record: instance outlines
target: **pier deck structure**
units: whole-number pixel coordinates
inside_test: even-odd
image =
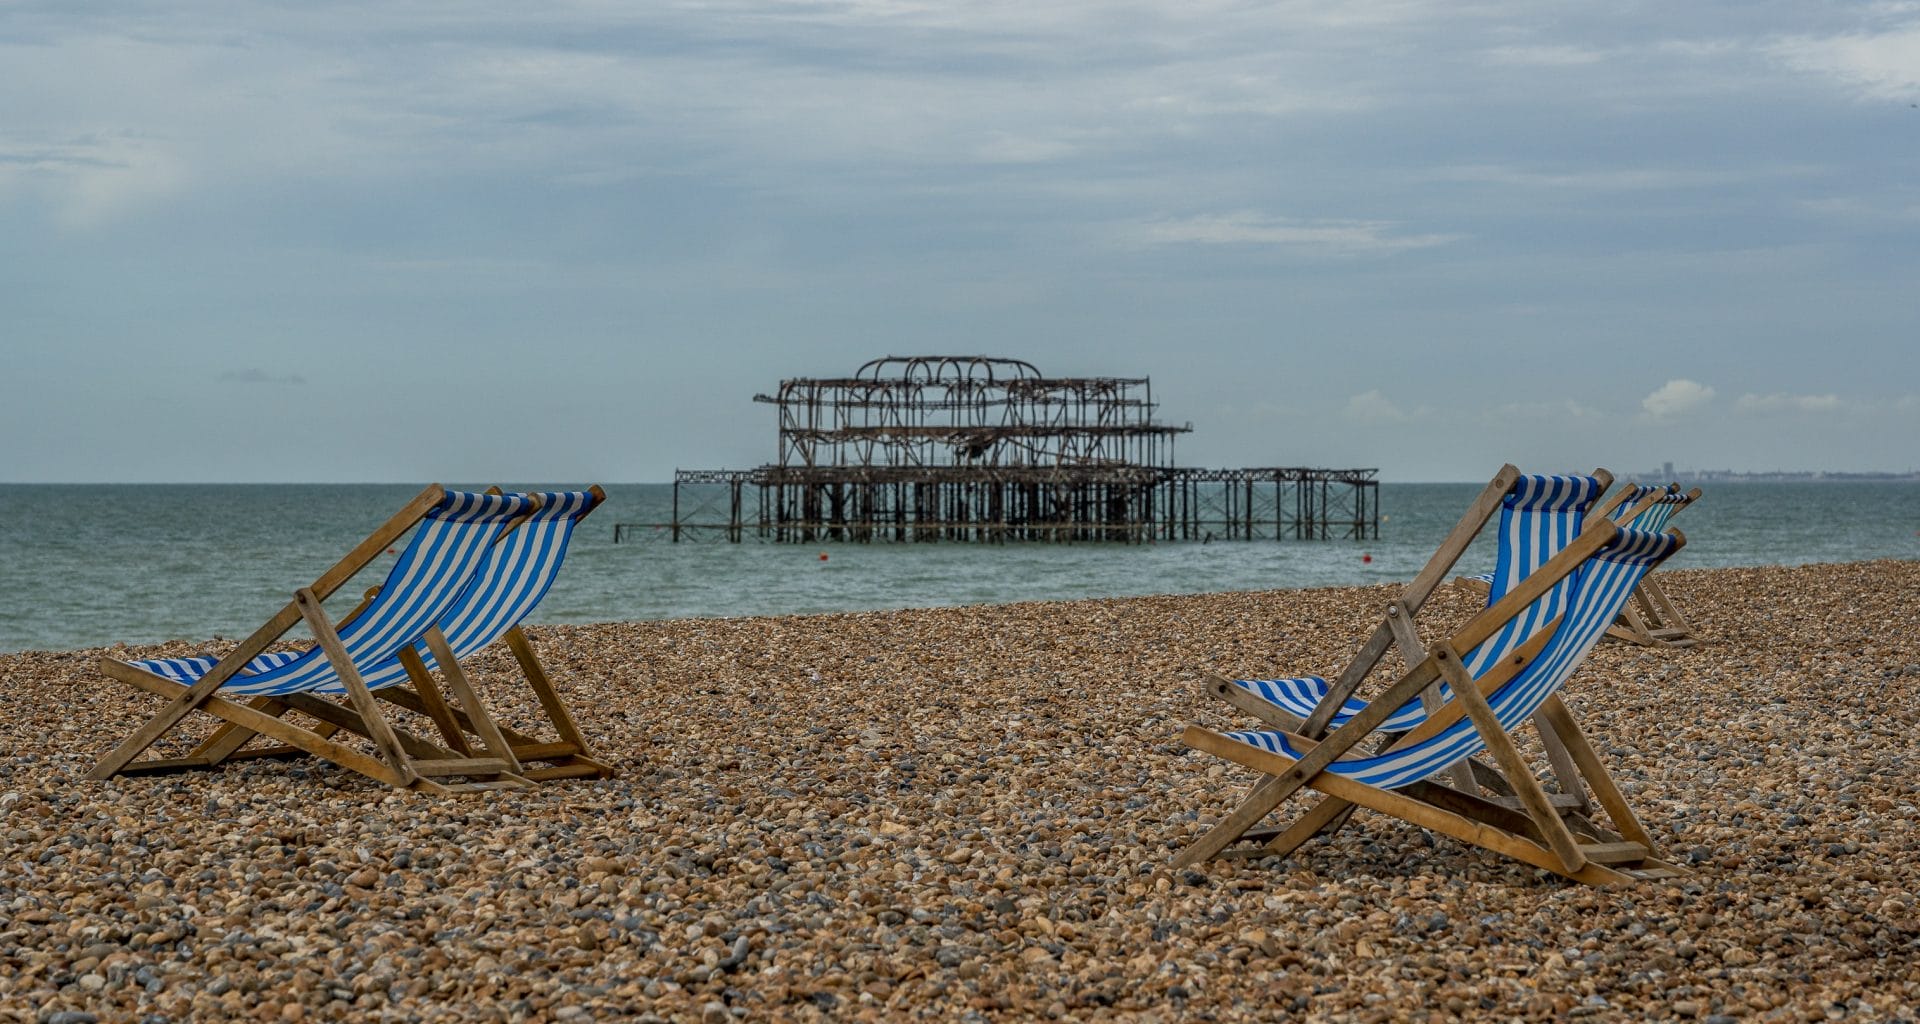
[[[1025,361],[984,357],[889,357],[868,362],[853,377],[784,379],[775,395],[754,398],[778,407],[779,463],[746,470],[678,470],[670,522],[616,525],[614,539],[817,541],[1097,541],[1135,543],[1186,540],[1377,538],[1379,522],[1377,470],[1297,467],[1201,469],[1173,465],[1174,438],[1193,429],[1156,422],[1149,379],[1108,377],[1049,378]]]

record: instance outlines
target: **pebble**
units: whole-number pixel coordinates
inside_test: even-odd
[[[1172,870],[1171,857],[1232,806],[1253,775],[1179,744],[1182,726],[1241,727],[1246,720],[1197,692],[1202,670],[1247,677],[1337,671],[1395,591],[1388,587],[1157,597],[876,613],[535,627],[529,633],[583,728],[620,775],[457,799],[401,794],[311,759],[238,761],[217,771],[86,782],[93,759],[158,709],[159,701],[97,675],[97,651],[0,653],[0,1007],[32,1007],[37,1022],[258,1019],[853,1020],[1496,1019],[1893,1020],[1920,1002],[1910,960],[1920,934],[1920,564],[1887,562],[1661,573],[1706,640],[1689,651],[1602,644],[1568,686],[1567,700],[1644,823],[1693,874],[1612,891],[1583,888],[1375,814],[1288,856]],[[468,674],[508,726],[546,733],[538,705],[503,649],[473,658]],[[1471,596],[1443,587],[1420,617],[1428,641],[1473,612]],[[179,642],[111,651],[132,658],[198,653],[200,645]],[[154,753],[173,757],[206,734],[204,724]],[[429,736],[432,726],[396,712],[395,722]]]

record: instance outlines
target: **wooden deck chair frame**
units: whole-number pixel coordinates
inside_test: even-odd
[[[1650,573],[1637,588],[1614,625],[1606,632],[1606,638],[1642,646],[1685,649],[1697,645],[1700,639],[1694,627],[1668,595],[1659,580]],[[1674,514],[1684,510],[1701,497],[1702,489],[1695,487],[1685,493]]]
[[[371,691],[375,697],[431,720],[450,753],[464,758],[503,748],[508,751],[519,777],[535,782],[584,777],[609,778],[616,773],[611,765],[597,758],[519,624],[502,635],[558,738],[550,741],[496,723],[489,715],[474,716],[467,695],[481,701],[443,634],[426,638],[442,677],[460,700],[460,707],[448,703],[433,672],[413,647],[402,648],[399,657],[413,686],[389,686]],[[245,748],[257,732],[231,723],[197,752],[214,764],[228,759],[299,756],[305,751],[293,745]],[[341,621],[350,621],[368,606],[381,590],[377,585],[364,591],[361,603]],[[588,489],[593,498],[582,518],[605,501],[605,492],[596,484]],[[262,703],[261,711],[279,716],[299,707]],[[318,731],[324,738],[342,727],[324,722]],[[487,494],[504,494],[498,486],[487,489]]]
[[[292,600],[185,690],[178,684],[121,660],[104,656],[98,665],[104,674],[169,700],[169,704],[108,753],[93,768],[87,778],[100,781],[124,774],[162,773],[211,768],[242,753],[238,748],[257,734],[273,738],[283,745],[259,753],[303,752],[397,788],[440,794],[527,787],[532,783],[520,774],[520,765],[486,709],[462,678],[454,689],[468,717],[486,739],[481,754],[441,747],[388,723],[340,639],[338,629],[367,606],[364,602],[339,623],[327,617],[322,602],[413,528],[447,496],[445,487],[430,485],[308,587],[297,589]],[[309,694],[262,695],[241,703],[218,696],[219,688],[297,624],[305,623],[348,693],[346,706]],[[198,710],[222,719],[222,726],[185,757],[141,760],[137,758]],[[371,755],[332,739],[343,730],[370,740],[376,752]],[[295,709],[320,723],[311,729],[285,720],[284,714]],[[428,644],[445,644],[436,627],[426,637]]]
[[[1297,761],[1261,750],[1200,726],[1189,726],[1182,738],[1188,745],[1265,773],[1238,807],[1176,857],[1174,866],[1188,868],[1222,853],[1301,788],[1317,789],[1324,797],[1260,849],[1258,856],[1285,855],[1358,807],[1366,807],[1586,884],[1617,885],[1641,879],[1685,876],[1685,870],[1666,861],[1558,696],[1546,700],[1538,713],[1566,747],[1581,777],[1591,786],[1614,828],[1603,828],[1568,802],[1547,793],[1491,710],[1486,699],[1514,677],[1545,647],[1555,626],[1544,629],[1475,681],[1461,663],[1461,651],[1473,649],[1559,580],[1574,572],[1619,531],[1608,519],[1591,528],[1502,599],[1470,620],[1449,638],[1431,646],[1424,657],[1362,711],[1319,741],[1300,733],[1291,739],[1307,752]],[[1335,760],[1373,735],[1392,711],[1443,679],[1458,697],[1418,727],[1394,739],[1389,750],[1420,742],[1468,716],[1515,793],[1511,802],[1484,797],[1429,780],[1391,791],[1324,771]]]
[[[1397,651],[1409,671],[1427,657],[1414,622],[1420,611],[1487,524],[1499,512],[1506,497],[1524,475],[1512,463],[1504,464],[1482,489],[1421,570],[1385,608],[1380,621],[1351,662],[1338,674],[1312,715],[1303,721],[1247,692],[1215,673],[1203,673],[1200,691],[1230,704],[1268,725],[1314,739],[1324,736],[1336,713],[1378,667],[1390,649]],[[1504,800],[1514,797],[1513,790],[1496,771],[1482,763],[1463,763],[1448,770],[1455,786],[1471,794],[1484,787]],[[1540,723],[1539,732],[1553,757],[1556,770],[1569,773],[1568,789],[1575,764],[1551,729]],[[1588,520],[1607,517],[1628,494],[1624,489],[1590,510]],[[1602,467],[1592,472],[1602,492],[1612,485],[1613,475]],[[1421,692],[1419,700],[1429,708],[1439,705],[1438,686]],[[1346,819],[1326,823],[1329,830],[1337,829]]]
[[[1548,799],[1575,814],[1591,817],[1597,806],[1581,782],[1593,783],[1572,746],[1580,739],[1566,735],[1569,727],[1578,732],[1565,706],[1556,718],[1545,706],[1531,720],[1549,760],[1554,787]],[[1427,567],[1436,570],[1435,580],[1449,572],[1461,551],[1492,515],[1480,507],[1491,497],[1496,508],[1519,475],[1509,463],[1491,481]],[[1522,795],[1502,769],[1478,759],[1468,759],[1447,769],[1451,790],[1518,809]],[[1314,734],[1311,720],[1304,721],[1242,690],[1223,677],[1207,672],[1202,689],[1259,719],[1265,725],[1315,740],[1325,735],[1325,728]],[[1345,826],[1359,805],[1346,801],[1339,810],[1316,820],[1313,832],[1283,837],[1282,830],[1248,830],[1240,837],[1254,846],[1224,852],[1229,856],[1268,856],[1284,847],[1288,851],[1315,835],[1331,835]],[[1656,503],[1660,493],[1650,493],[1616,517],[1632,488],[1622,488],[1587,512],[1585,524],[1607,523],[1613,530]],[[1385,624],[1395,631],[1395,642],[1410,672],[1426,655],[1412,626],[1413,612],[1401,612],[1401,603],[1390,604]],[[1337,683],[1314,711],[1331,719],[1353,690],[1343,696]],[[1429,711],[1441,702],[1438,685],[1431,685],[1419,697]],[[1388,749],[1398,737],[1390,732],[1381,736],[1380,749]],[[1604,487],[1611,482],[1611,475],[1599,468],[1593,475]],[[1544,628],[1533,640],[1543,644],[1552,631]],[[1351,680],[1353,689],[1366,677],[1364,671]],[[1340,677],[1344,683],[1353,673],[1353,665]]]

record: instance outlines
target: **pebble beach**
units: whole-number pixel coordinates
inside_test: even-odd
[[[1920,562],[1879,562],[1659,573],[1705,641],[1686,651],[1603,643],[1567,685],[1567,701],[1648,827],[1691,876],[1599,891],[1371,813],[1286,859],[1216,861],[1195,872],[1171,869],[1173,854],[1235,804],[1254,774],[1177,742],[1187,722],[1232,729],[1250,723],[1197,691],[1204,671],[1243,677],[1337,672],[1398,589],[1390,586],[1018,604],[894,612],[534,627],[530,634],[614,779],[444,799],[401,793],[320,761],[247,761],[209,772],[85,782],[92,761],[159,708],[161,701],[96,674],[95,660],[205,653],[197,643],[0,656],[0,1021],[276,1021],[1273,1020],[1914,1021],[1920,983]],[[482,653],[468,669],[503,721],[545,733],[536,705],[504,649]],[[1474,597],[1445,586],[1421,617],[1428,640],[1472,614]]]

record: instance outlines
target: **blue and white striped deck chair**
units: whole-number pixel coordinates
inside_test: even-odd
[[[1287,854],[1352,805],[1377,810],[1582,882],[1601,885],[1683,873],[1660,859],[1652,838],[1638,822],[1557,694],[1585,658],[1646,572],[1685,544],[1678,533],[1657,534],[1621,528],[1607,520],[1589,529],[1526,584],[1480,614],[1391,687],[1377,703],[1319,741],[1280,730],[1215,731],[1190,725],[1182,738],[1189,745],[1265,773],[1266,777],[1236,810],[1179,855],[1176,866],[1187,866],[1218,854],[1304,785],[1329,796],[1261,852]],[[1539,711],[1548,716],[1620,833],[1601,829],[1578,814],[1570,825],[1540,784],[1508,733]],[[1547,588],[1568,577],[1572,582],[1557,629],[1541,631],[1515,655],[1472,674],[1458,652],[1476,648]],[[1429,782],[1434,773],[1483,751],[1490,752],[1515,786],[1517,808]],[[1391,708],[1427,687],[1438,677],[1451,683],[1451,697],[1424,722],[1379,753],[1358,753],[1357,744],[1379,733]]]
[[[478,737],[484,750],[509,750],[512,771],[531,781],[612,775],[612,767],[592,757],[586,742],[519,625],[541,601],[557,577],[579,522],[605,500],[604,492],[596,486],[586,491],[534,493],[538,507],[491,546],[464,591],[438,623],[439,630],[359,673],[371,693],[430,719],[451,751],[467,757],[474,751],[468,734]],[[560,739],[547,742],[484,718],[476,719],[446,702],[433,676],[438,669],[463,704],[479,700],[460,663],[504,637]],[[214,763],[233,756],[274,756],[298,751],[287,747],[239,751],[255,734],[231,725],[196,752]],[[377,600],[382,588],[376,587],[366,593],[367,601]],[[547,766],[528,770],[523,762],[548,762]],[[285,706],[266,710],[284,714]]]
[[[1697,633],[1657,579],[1650,574],[1641,583],[1615,623],[1607,632],[1607,638],[1644,646],[1686,648],[1699,643]],[[1658,494],[1658,498],[1628,524],[1637,530],[1664,530],[1674,516],[1698,500],[1702,492],[1698,487],[1682,492],[1677,484],[1670,484],[1663,488],[1642,488],[1631,500],[1636,502],[1651,494]]]
[[[220,741],[221,732],[186,757],[137,762],[133,760],[197,709],[224,720],[223,730],[262,734],[391,785],[435,792],[527,785],[499,749],[482,758],[460,757],[395,730],[378,711],[363,673],[418,643],[457,604],[499,538],[540,506],[537,497],[449,491],[436,485],[428,488],[311,586],[296,591],[294,600],[226,656],[127,662],[104,657],[99,665],[106,674],[171,700],[169,706],[101,760],[89,776],[101,780],[117,774],[212,767],[220,759],[207,757],[208,745]],[[377,596],[337,624],[326,615],[321,602],[411,529],[413,536],[390,570]],[[317,642],[305,651],[267,654],[264,649],[303,620]],[[373,741],[374,757],[331,739],[342,728]],[[290,708],[320,720],[322,731],[303,728],[278,717]],[[477,720],[491,718],[477,702],[465,710]],[[457,785],[435,780],[456,775],[481,780]],[[347,706],[321,699],[320,695],[345,693]]]
[[[585,491],[539,493],[539,509],[492,547],[470,586],[441,621],[444,648],[431,637],[365,673],[376,693],[431,718],[450,747],[467,752],[469,732],[487,739],[475,726],[482,727],[446,704],[432,681],[437,670],[457,689],[468,687],[461,662],[504,638],[559,740],[545,741],[500,725],[499,731],[518,763],[540,761],[548,766],[521,770],[522,776],[534,781],[613,775],[611,766],[596,759],[520,625],[546,595],[556,579],[578,524],[605,500],[605,493],[597,485]]]
[[[1499,545],[1488,605],[1493,604],[1564,549],[1579,535],[1583,521],[1611,480],[1602,471],[1593,475],[1519,475],[1501,498],[1497,534]],[[1286,727],[1294,720],[1307,721],[1334,688],[1324,676],[1304,676],[1274,679],[1223,680],[1216,677],[1210,684],[1216,691],[1228,686],[1239,692],[1219,695],[1270,723]],[[1563,611],[1571,580],[1562,580],[1538,601],[1464,656],[1469,672],[1479,672],[1510,654]],[[1404,731],[1420,724],[1427,715],[1418,697],[1398,708],[1385,724],[1390,731]],[[1368,702],[1349,695],[1327,722],[1335,726],[1363,710]],[[1424,655],[1414,641],[1401,645],[1410,665]],[[1284,717],[1272,716],[1262,704],[1282,713]],[[1438,697],[1446,697],[1443,684]]]

